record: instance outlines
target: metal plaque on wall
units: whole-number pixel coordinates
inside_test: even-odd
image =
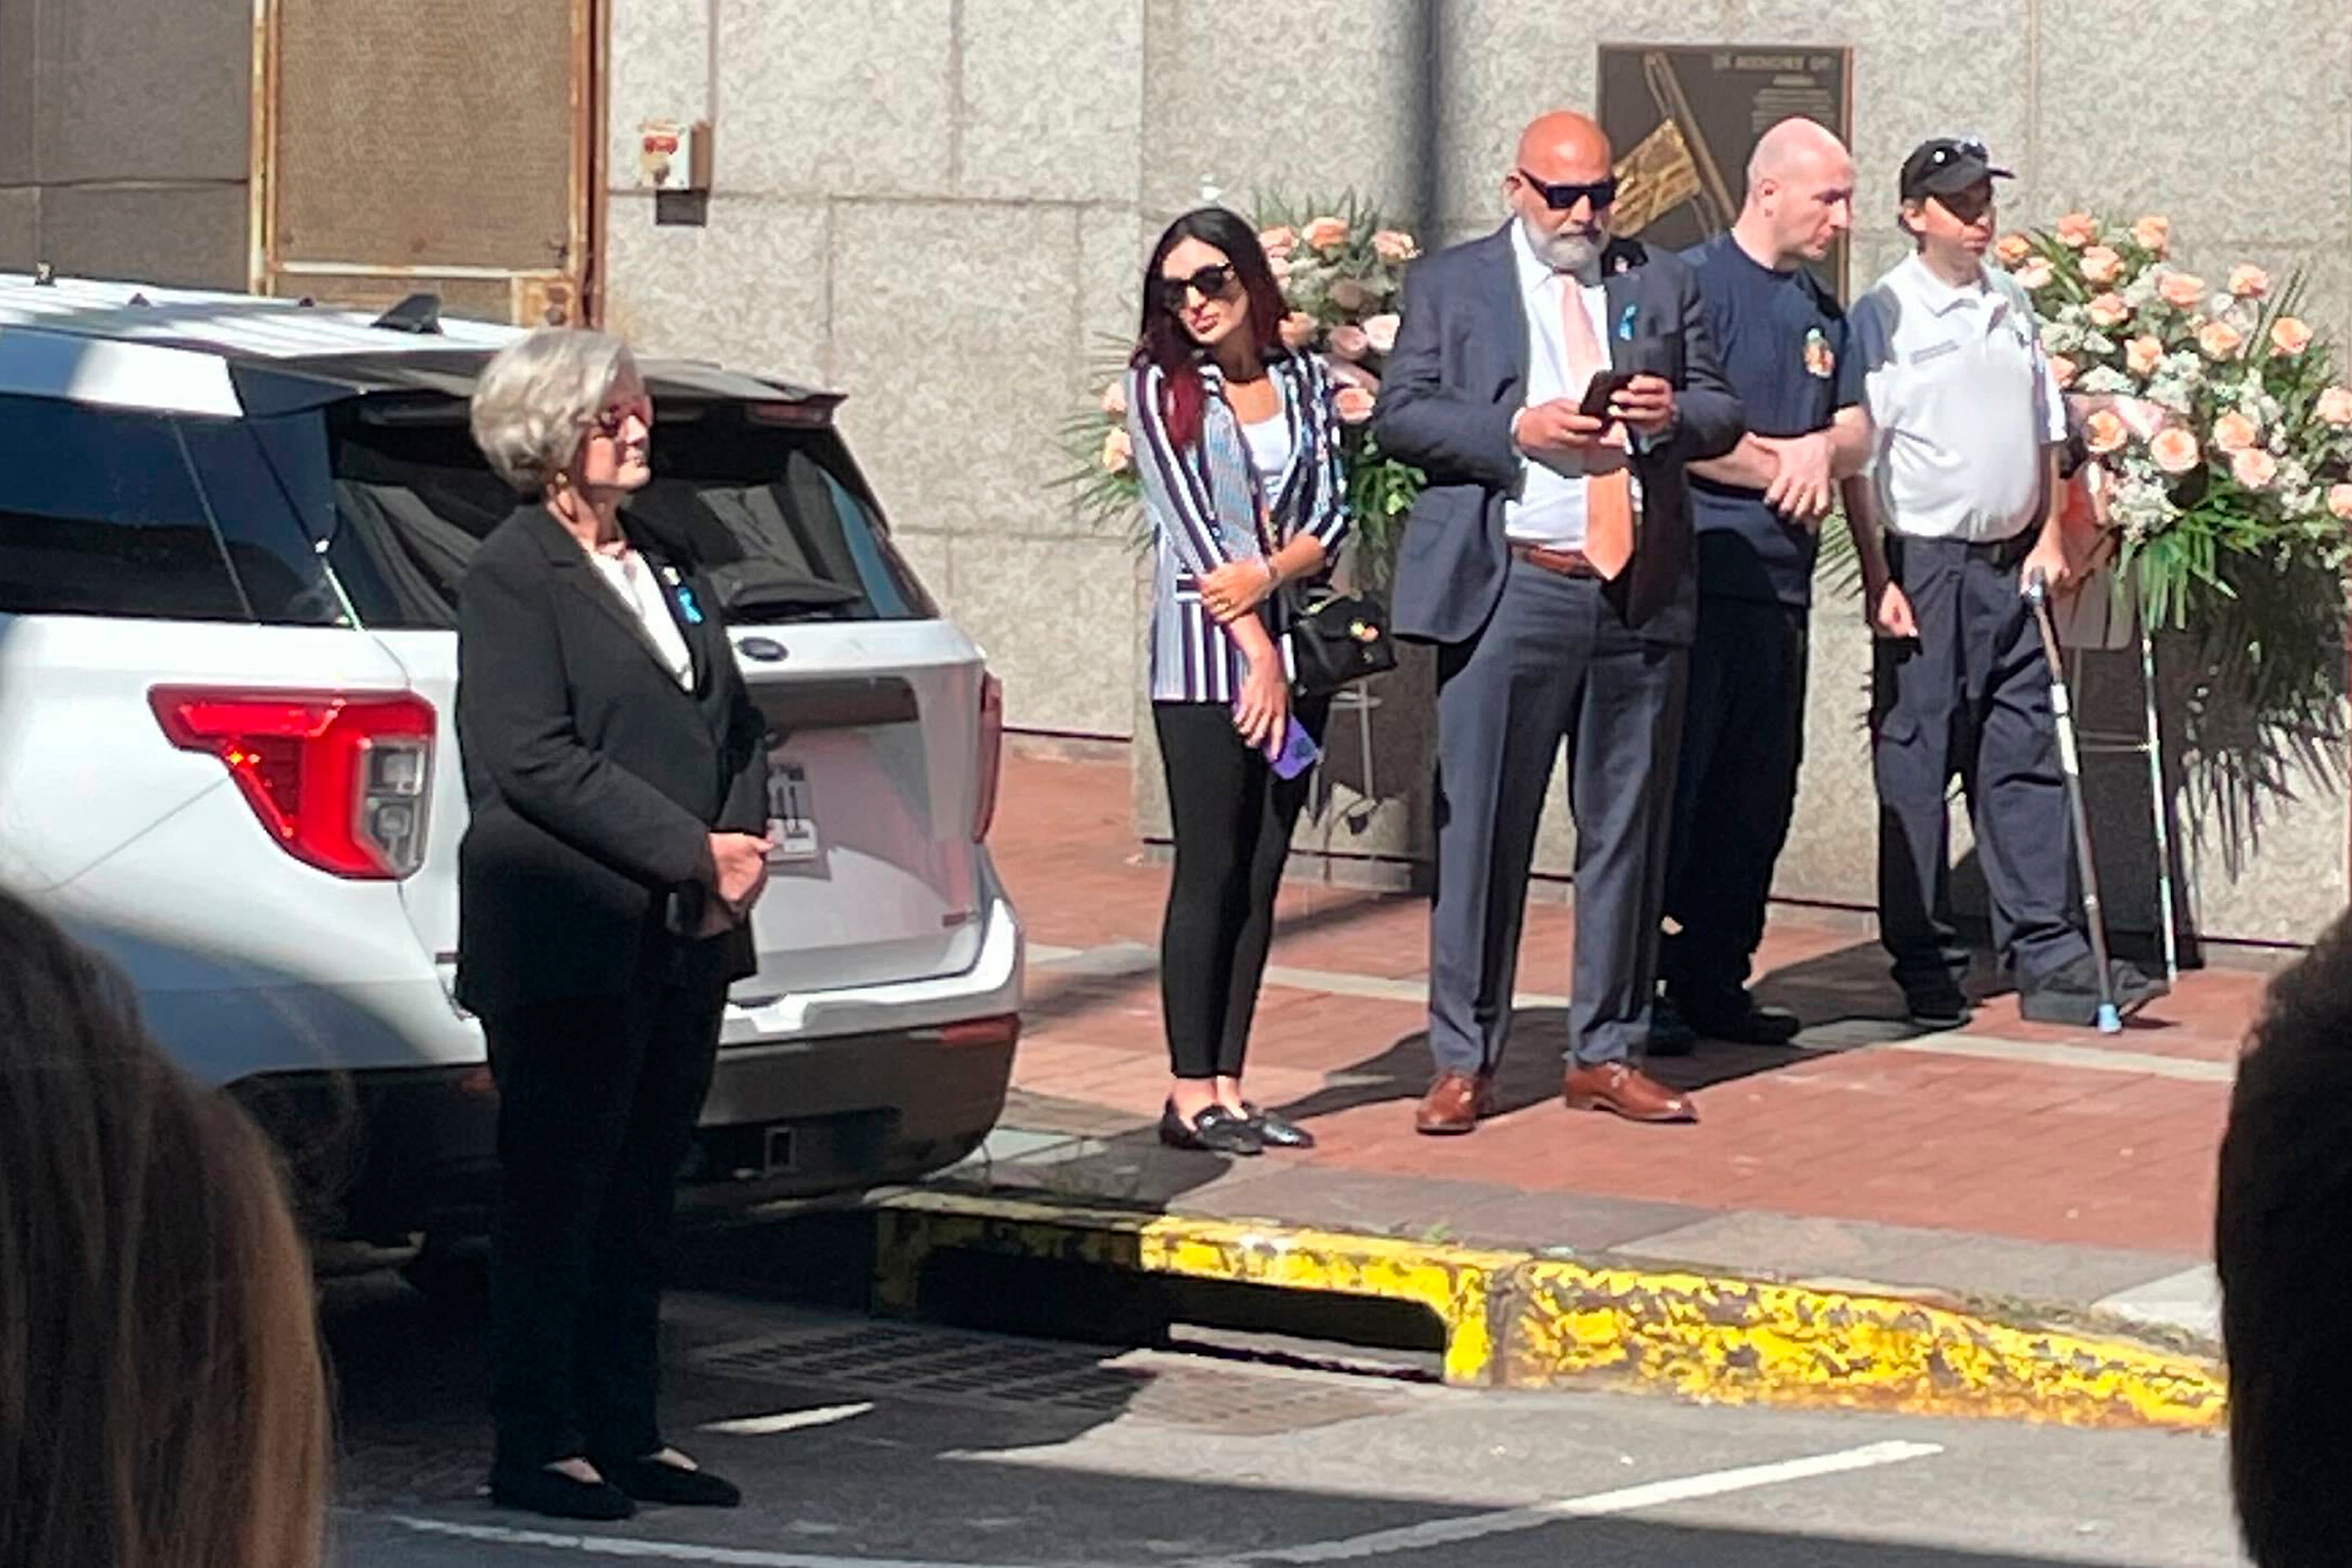
[[[1814,119],[1852,145],[1851,51],[1843,48],[1760,46],[1717,47],[1604,45],[1600,48],[1599,115],[1617,155],[1621,192],[1612,223],[1617,233],[1676,250],[1728,229],[1744,198],[1746,163],[1758,139],[1772,125],[1793,115]],[[1820,280],[1841,299],[1846,298],[1848,241],[1843,237],[1815,269]]]

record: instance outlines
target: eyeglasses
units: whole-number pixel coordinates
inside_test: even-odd
[[[1234,269],[1230,264],[1214,264],[1200,268],[1188,277],[1161,276],[1155,282],[1155,297],[1161,309],[1172,314],[1181,314],[1188,305],[1191,292],[1197,291],[1204,300],[1218,300],[1228,297],[1235,289],[1237,280]]]
[[[1517,171],[1519,178],[1541,195],[1549,207],[1556,212],[1570,210],[1581,200],[1589,200],[1593,210],[1597,211],[1610,207],[1617,197],[1620,183],[1613,174],[1591,184],[1549,184],[1522,168]]]
[[[653,418],[651,398],[641,395],[635,398],[614,403],[593,417],[589,426],[594,432],[608,438],[616,438],[633,416],[650,429]]]

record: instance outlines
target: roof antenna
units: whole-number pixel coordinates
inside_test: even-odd
[[[428,292],[410,294],[371,323],[375,328],[421,334],[438,335],[442,333],[439,317],[441,302],[437,295]]]
[[[37,287],[56,287],[56,275],[53,264],[47,261],[42,261],[36,264],[33,275],[33,284]]]

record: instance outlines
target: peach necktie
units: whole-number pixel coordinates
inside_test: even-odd
[[[1605,472],[1589,473],[1586,479],[1587,518],[1584,554],[1596,572],[1606,580],[1617,577],[1631,561],[1635,544],[1630,468],[1621,459]],[[1573,274],[1561,274],[1564,288],[1563,327],[1570,395],[1580,396],[1593,375],[1609,369],[1609,361],[1595,333],[1578,279]],[[1622,448],[1625,438],[1621,426],[1612,428],[1608,440]]]

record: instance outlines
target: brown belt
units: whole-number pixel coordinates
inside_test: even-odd
[[[1514,541],[1508,542],[1509,552],[1515,557],[1542,570],[1570,578],[1598,579],[1602,575],[1582,551],[1557,548]]]

